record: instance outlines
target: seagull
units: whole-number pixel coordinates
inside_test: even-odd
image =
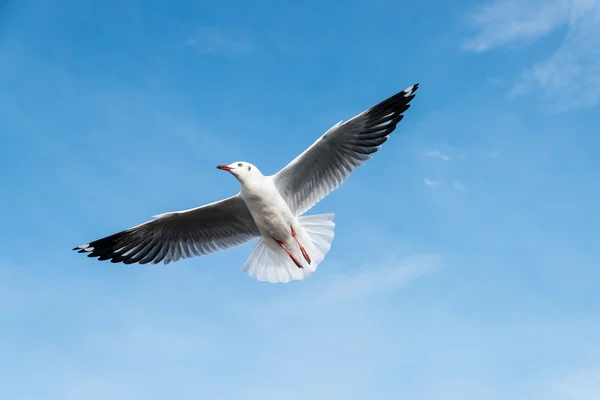
[[[372,157],[395,129],[414,96],[419,84],[414,84],[345,122],[339,122],[328,130],[306,150],[275,175],[265,176],[255,165],[242,161],[216,167],[228,172],[240,182],[240,192],[234,196],[195,208],[156,215],[154,219],[131,228],[72,249],[94,258],[127,264],[168,263],[191,257],[205,255],[238,246],[260,237],[260,239],[240,269],[252,278],[273,283],[304,280],[314,272],[330,249],[334,236],[334,214],[303,215],[313,206],[341,184],[355,169]]]

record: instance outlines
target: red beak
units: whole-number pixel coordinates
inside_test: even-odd
[[[230,171],[232,170],[232,168],[226,165],[218,165],[217,168],[221,170]]]

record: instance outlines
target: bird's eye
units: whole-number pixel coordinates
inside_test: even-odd
[[[248,166],[248,171],[252,170],[251,169],[251,166]]]
[[[242,167],[244,165],[242,163],[238,163],[238,167]]]

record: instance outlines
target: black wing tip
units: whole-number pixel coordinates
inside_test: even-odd
[[[88,243],[83,245],[77,246],[72,249],[73,251],[77,251],[79,253],[84,253],[91,252],[95,249]]]
[[[415,97],[415,93],[419,88],[419,82],[412,85],[384,100],[367,111],[371,118],[378,120],[383,116],[387,116],[391,113],[395,114],[396,117],[402,115],[409,108],[411,100]]]
[[[92,244],[88,243],[83,245],[77,246],[72,249],[73,251],[77,251],[77,253],[86,253],[87,257],[94,258],[98,258],[99,261],[103,261],[107,259],[103,258],[102,259],[102,254],[98,254],[98,250],[93,247]]]
[[[163,251],[162,256],[158,256],[159,252],[141,242],[130,243],[132,239],[128,237],[132,230],[126,230],[91,242],[74,248],[79,253],[86,253],[87,257],[97,259],[97,261],[110,261],[110,263],[118,263],[127,265],[132,264],[145,264],[150,263],[157,264],[165,259],[165,254]],[[135,254],[124,254],[128,251],[137,246],[140,252],[136,251]],[[168,264],[172,260],[167,260],[164,264]],[[130,246],[126,249],[127,241]],[[181,258],[187,258],[182,255]]]
[[[409,106],[410,101],[415,97],[415,93],[419,88],[419,82],[408,87],[402,91],[391,97],[394,98],[398,98],[402,100],[400,101],[408,106]]]
[[[73,249],[80,253],[86,253],[87,257],[96,259],[98,261],[109,261],[113,263],[122,263],[127,264],[126,260],[119,259],[120,254],[116,254],[112,252],[112,249],[107,249],[104,251],[100,251],[100,249],[90,249],[80,248],[83,246],[78,246]],[[105,254],[106,251],[109,254]]]
[[[420,83],[416,83],[403,90],[404,93],[407,98],[409,96],[416,92],[419,88]]]
[[[405,99],[405,103],[409,103],[415,96],[416,91],[419,89],[419,82],[408,87],[398,94],[402,94]]]
[[[123,238],[125,231],[124,231],[82,245],[72,248],[79,253],[86,253],[87,257],[96,258],[100,261],[103,261],[115,258],[120,254],[115,254],[114,250],[118,248],[117,244],[119,240]]]
[[[375,140],[388,136],[396,129],[397,125],[404,117],[404,112],[411,107],[410,103],[419,87],[419,83],[416,83],[397,93],[369,109],[365,114],[368,119],[367,126],[367,131],[363,131],[369,136],[370,143],[363,143],[368,147],[379,147],[381,144]]]

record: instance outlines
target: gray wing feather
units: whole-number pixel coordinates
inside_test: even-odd
[[[358,167],[370,158],[387,139],[389,134],[395,130],[397,124],[403,119],[403,112],[410,107],[409,102],[415,97],[414,92],[419,88],[417,83],[378,104],[344,123],[338,123],[330,129],[306,150],[273,177],[275,184],[290,208],[297,215],[302,215],[319,201],[336,188]]]
[[[126,264],[137,263],[144,264],[152,262],[156,264],[162,261],[166,264],[185,258],[204,255],[243,244],[257,237],[260,233],[245,203],[240,196],[237,195],[226,199],[189,210],[174,212],[158,215],[155,219],[129,229],[72,249],[84,253],[89,253],[87,257],[96,257],[100,260],[110,260],[114,263],[122,262]]]

